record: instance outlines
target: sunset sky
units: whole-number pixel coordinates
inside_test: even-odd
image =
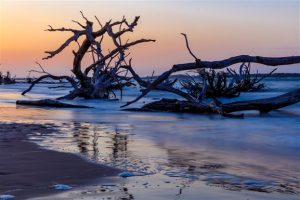
[[[42,61],[45,50],[54,50],[70,35],[66,33],[51,33],[43,31],[50,25],[54,27],[77,27],[71,20],[82,20],[79,11],[83,11],[91,20],[95,14],[103,23],[110,19],[119,20],[124,15],[131,21],[136,15],[141,16],[140,22],[131,38],[147,38],[156,39],[157,43],[148,43],[137,46],[132,49],[133,63],[137,71],[143,75],[151,74],[154,69],[157,74],[169,68],[176,63],[192,62],[193,60],[186,50],[183,38],[179,33],[183,32],[188,35],[191,47],[197,56],[203,60],[218,60],[236,55],[245,54],[267,56],[279,56],[300,55],[300,0],[244,0],[170,1],[164,0],[158,1],[57,1],[33,0],[29,1],[23,0],[0,0],[0,55],[1,71],[9,70],[20,76],[25,76],[28,70],[36,67],[34,61],[40,61],[48,71],[57,74],[69,74],[72,63],[72,50],[77,46],[72,46],[66,49],[64,53],[50,60]],[[280,68],[280,72],[300,72],[300,66],[294,65]],[[262,72],[267,72],[273,68],[260,66]],[[109,44],[106,48],[110,48]]]

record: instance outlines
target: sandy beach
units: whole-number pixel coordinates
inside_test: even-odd
[[[74,187],[90,183],[102,177],[113,176],[117,174],[118,170],[112,168],[89,162],[74,154],[57,152],[40,148],[38,145],[28,141],[26,135],[33,132],[38,132],[42,134],[50,133],[54,131],[42,125],[32,124],[20,124],[16,123],[8,124],[4,124],[0,123],[0,190],[0,194],[7,194],[14,195],[18,199],[22,199],[58,192],[60,191],[53,189],[53,184],[66,184]]]

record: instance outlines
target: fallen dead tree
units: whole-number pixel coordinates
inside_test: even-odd
[[[221,61],[203,61],[197,58],[190,48],[187,37],[184,33],[187,49],[196,61],[192,63],[178,64],[174,65],[171,69],[163,73],[150,83],[143,80],[134,72],[130,62],[128,66],[122,66],[131,72],[132,76],[141,86],[146,88],[141,90],[141,93],[138,97],[122,106],[120,107],[125,107],[136,102],[153,90],[161,90],[176,94],[185,100],[181,101],[176,99],[165,99],[147,104],[141,108],[126,109],[126,110],[147,111],[166,111],[181,112],[204,113],[217,113],[226,116],[236,116],[229,113],[238,111],[251,110],[258,110],[262,112],[266,112],[297,103],[300,101],[299,95],[300,89],[275,97],[250,101],[236,102],[229,104],[223,104],[211,95],[213,97],[211,103],[203,103],[203,98],[207,95],[208,81],[209,81],[205,72],[205,69],[220,69],[229,67],[232,65],[240,63],[248,63],[248,67],[252,63],[257,63],[270,66],[276,66],[300,63],[300,56],[281,57],[277,58],[244,55],[232,57]],[[191,93],[176,88],[172,85],[164,85],[163,83],[168,80],[173,73],[189,70],[203,70],[203,83],[201,88],[196,95],[191,95]],[[248,76],[247,78],[249,85],[257,83],[258,78],[255,78],[253,82]]]
[[[269,98],[245,101],[239,101],[231,103],[225,104],[221,104],[221,105],[223,112],[230,113],[238,111],[253,110],[257,110],[261,112],[268,112],[272,110],[276,110],[284,107],[298,103],[300,100],[300,89],[296,89],[296,90],[277,96]]]
[[[140,18],[136,16],[130,24],[124,16],[122,20],[113,22],[112,19],[104,24],[103,25],[95,15],[95,19],[98,24],[98,28],[94,26],[94,22],[90,21],[81,12],[81,16],[85,20],[85,24],[72,20],[82,29],[63,28],[53,28],[51,25],[47,31],[53,32],[68,32],[72,34],[60,47],[53,51],[45,51],[49,55],[44,58],[44,60],[52,58],[63,51],[68,46],[72,43],[78,43],[78,50],[73,52],[74,55],[72,72],[76,78],[74,79],[69,76],[58,76],[48,73],[40,65],[41,71],[35,71],[44,74],[35,80],[32,81],[30,87],[22,93],[24,95],[32,89],[37,84],[45,79],[62,80],[68,81],[73,88],[73,90],[68,94],[58,99],[73,99],[77,97],[80,97],[88,99],[101,98],[109,98],[112,96],[116,97],[115,90],[121,90],[121,95],[123,87],[132,85],[131,78],[127,77],[125,72],[120,66],[126,64],[126,58],[129,54],[125,52],[131,47],[141,43],[150,42],[155,42],[155,40],[149,39],[141,39],[133,41],[123,41],[122,36],[126,33],[133,32]],[[105,36],[111,41],[114,46],[114,48],[106,52],[104,50],[103,42]],[[88,53],[91,57],[92,63],[86,67],[82,67],[82,60]]]
[[[187,101],[182,101],[175,99],[164,99],[146,104],[141,108],[129,108],[123,110],[132,111],[146,111],[150,112],[159,111],[175,112],[188,113],[201,113],[199,114],[207,113],[211,113],[220,114],[224,116],[241,117],[243,116],[243,114],[237,115],[229,114],[233,112],[252,110],[257,110],[264,113],[291,105],[300,102],[300,88],[291,92],[281,95],[274,97],[255,100],[243,101],[239,101],[231,103],[222,104],[222,103],[217,101],[213,101],[207,104],[205,103],[198,103]]]

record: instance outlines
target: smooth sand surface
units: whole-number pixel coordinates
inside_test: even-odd
[[[61,153],[40,148],[39,146],[27,140],[26,135],[33,132],[39,132],[40,134],[47,133],[54,131],[42,125],[26,124],[0,124],[0,195],[4,194],[8,194],[16,196],[16,199],[22,199],[57,192],[53,187],[54,184],[67,184],[73,186],[83,185],[92,182],[92,180],[99,179],[100,177],[113,176],[117,174],[118,170],[108,167],[91,163],[75,155],[67,153]]]
[[[165,183],[157,185],[158,181],[156,180],[149,180],[150,177],[131,177],[116,185],[112,184],[97,184],[90,186],[79,187],[74,190],[70,190],[62,193],[29,199],[32,200],[102,200],[130,200],[134,199],[141,200],[210,200],[299,200],[299,195],[290,195],[275,193],[268,193],[249,191],[237,191],[225,190],[220,187],[212,187],[198,182],[194,184],[185,185],[181,185],[175,182]],[[145,180],[149,181],[149,185],[141,184],[146,182]]]

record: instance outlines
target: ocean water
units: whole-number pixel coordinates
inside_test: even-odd
[[[0,86],[0,103],[5,109],[0,109],[0,121],[12,122],[43,123],[58,130],[52,135],[35,132],[29,135],[29,139],[43,147],[58,151],[76,153],[89,160],[102,164],[116,167],[124,171],[133,173],[135,176],[126,179],[125,184],[133,196],[142,192],[136,188],[148,188],[143,194],[155,191],[158,199],[159,195],[166,195],[166,191],[162,192],[158,189],[168,188],[169,194],[175,196],[186,187],[195,188],[198,184],[202,184],[228,191],[252,191],[266,193],[279,193],[288,199],[299,197],[300,189],[300,103],[266,114],[261,114],[255,111],[245,112],[245,119],[239,119],[226,118],[216,115],[200,115],[157,112],[153,113],[120,111],[120,106],[132,99],[138,94],[138,87],[124,90],[125,96],[120,101],[102,100],[74,100],[65,102],[94,106],[94,109],[62,109],[38,108],[15,106],[15,100],[20,99],[30,99],[53,98],[67,94],[68,88],[48,89],[49,85],[39,85],[25,96],[19,95],[29,85],[23,84],[10,85]],[[243,93],[240,97],[233,99],[219,99],[223,102],[271,97],[287,92],[300,87],[300,80],[296,78],[270,78],[264,81],[268,87],[263,92]],[[176,97],[159,91],[155,91],[131,107],[137,107],[161,97]],[[189,193],[197,193],[197,188]]]

